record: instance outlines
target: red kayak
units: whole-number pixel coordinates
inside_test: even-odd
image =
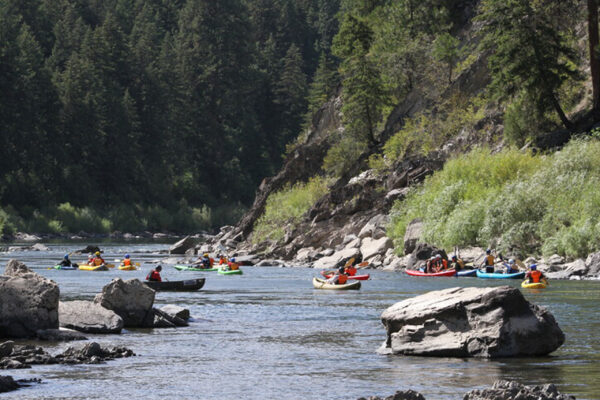
[[[348,276],[348,279],[351,280],[368,280],[370,276],[369,274],[363,274],[365,275],[360,275]],[[330,271],[321,271],[321,275],[328,279],[332,277],[334,272]]]
[[[453,276],[456,274],[456,270],[454,269],[447,270],[435,273],[427,273],[416,270],[411,270],[405,269],[405,273],[412,276],[429,277],[440,277],[445,276],[450,277],[448,276]]]

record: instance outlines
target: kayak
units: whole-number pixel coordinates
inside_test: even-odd
[[[359,281],[343,284],[329,284],[326,280],[315,277],[312,282],[315,289],[338,290],[358,290],[361,286],[361,282]]]
[[[542,289],[547,287],[547,284],[543,282],[531,283],[527,280],[526,280],[522,282],[521,285],[523,288],[534,289]]]
[[[217,268],[201,268],[184,265],[175,265],[174,268],[180,271],[197,271],[195,272],[203,271],[207,272],[212,271],[216,271],[219,269]]]
[[[348,276],[348,279],[351,280],[367,280],[371,277],[370,276],[369,274],[365,274],[363,275],[358,275]],[[328,279],[332,277],[334,273],[335,272],[329,271],[321,271],[321,275],[325,278]]]
[[[462,270],[457,272],[456,275],[459,277],[465,277],[476,276],[476,274],[477,270],[473,269],[471,270]]]
[[[56,266],[52,267],[53,269],[62,270],[76,270],[78,269],[78,265],[76,264],[74,264],[70,266],[54,265]]]
[[[134,270],[138,270],[138,269],[135,265],[123,266],[125,265],[121,265],[117,268],[120,270],[130,271]]]
[[[524,277],[525,275],[525,271],[523,271],[515,273],[508,274],[502,273],[487,273],[480,270],[476,270],[476,273],[478,278],[492,279],[520,279]]]
[[[160,282],[154,281],[145,281],[144,283],[151,288],[156,291],[196,291],[200,290],[203,286],[205,282],[205,278],[199,278],[197,279],[186,280],[180,281],[164,281]]]
[[[405,269],[405,273],[411,276],[428,277],[445,277],[454,276],[457,272],[453,269],[447,270],[435,273],[427,273],[416,270],[411,270]]]
[[[224,275],[236,275],[243,274],[242,270],[241,269],[233,270],[226,270],[218,269],[218,273]]]
[[[86,264],[83,264],[79,265],[79,270],[92,271],[108,271],[109,269],[107,265],[95,266],[90,265]]]

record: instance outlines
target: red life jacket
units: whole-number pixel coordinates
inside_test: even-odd
[[[346,274],[350,276],[354,276],[356,274],[357,270],[354,266],[350,266],[345,269]]]
[[[124,259],[123,264],[125,266],[131,266],[131,260],[129,259]]]
[[[348,277],[344,274],[340,274],[338,278],[337,284],[346,284]]]
[[[540,282],[540,281],[542,274],[540,271],[534,270],[530,272],[530,276],[533,283],[537,283]]]
[[[159,272],[155,270],[152,270],[148,275],[146,278],[146,280],[151,281],[156,281],[161,282],[162,280]]]

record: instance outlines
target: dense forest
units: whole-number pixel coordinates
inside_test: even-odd
[[[38,232],[83,231],[104,232],[117,229],[130,231],[153,230],[192,231],[234,221],[252,200],[259,182],[280,168],[287,143],[293,140],[305,124],[309,110],[314,110],[335,91],[335,61],[329,48],[337,29],[338,0],[53,0],[0,0],[0,227],[6,232],[16,229]]]

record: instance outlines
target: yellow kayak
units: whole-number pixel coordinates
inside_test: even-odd
[[[140,264],[141,263],[137,262],[131,265],[127,266],[121,264],[118,268],[120,270],[124,270],[129,271],[134,270],[138,270],[140,266]]]
[[[109,269],[109,265],[111,264],[107,264],[99,266],[92,265],[86,264],[80,264],[79,267],[80,270],[91,271],[108,271]]]
[[[522,282],[521,285],[523,288],[536,289],[542,289],[547,287],[547,282],[543,282],[531,283],[527,280],[526,280]]]

